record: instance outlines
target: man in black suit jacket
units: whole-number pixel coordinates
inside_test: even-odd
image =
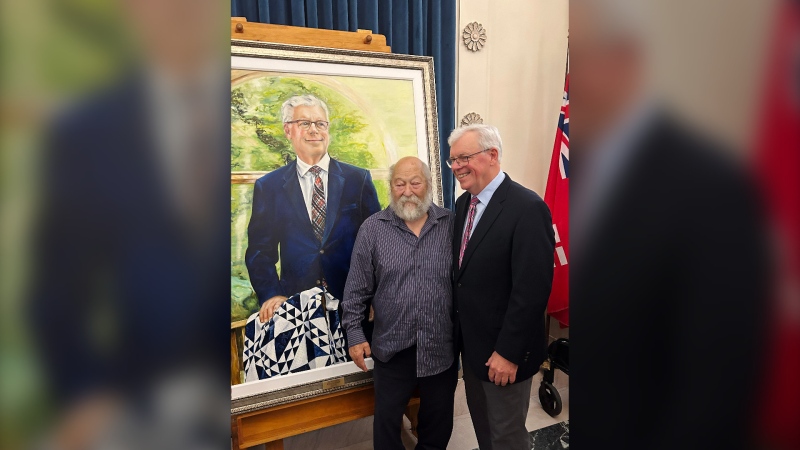
[[[758,299],[766,293],[761,213],[745,174],[705,138],[699,136],[657,102],[657,94],[646,90],[649,55],[640,29],[644,22],[628,14],[642,7],[635,1],[616,11],[621,2],[592,2],[571,4],[570,58],[589,77],[571,80],[575,96],[582,99],[573,116],[581,126],[572,129],[571,253],[570,294],[571,326],[570,407],[571,443],[577,448],[652,449],[747,449],[748,429],[760,411],[752,401],[758,394],[759,348],[764,307]]]
[[[221,36],[207,31],[226,23],[211,3],[182,0],[174,2],[118,1],[122,13],[112,26],[122,28],[127,50],[137,49],[133,60],[125,59],[120,79],[105,79],[95,92],[83,78],[80,95],[60,106],[43,131],[32,127],[24,133],[41,133],[43,147],[35,160],[41,163],[27,178],[36,179],[36,189],[25,189],[26,199],[36,200],[36,221],[30,223],[32,249],[19,255],[33,264],[26,269],[30,300],[25,306],[30,329],[18,330],[24,338],[24,355],[38,372],[24,375],[29,385],[20,392],[35,393],[37,401],[47,405],[48,415],[37,418],[35,442],[44,441],[53,448],[132,447],[221,447],[230,442],[230,422],[213,411],[223,411],[229,391],[229,305],[219,301],[229,295],[230,128],[227,124],[230,87],[227,56],[219,52]],[[23,428],[10,433],[3,429],[3,438],[26,438]],[[82,60],[62,51],[58,56],[78,67]],[[170,27],[171,38],[156,37],[152,31]],[[192,10],[177,19],[175,12]],[[17,170],[35,167],[17,164]],[[117,46],[111,38],[104,45]]]
[[[452,131],[449,140],[451,150],[448,162],[465,193],[457,200],[453,246],[454,294],[456,321],[456,344],[462,353],[467,401],[480,448],[484,450],[530,449],[529,438],[525,425],[533,377],[546,356],[546,336],[544,328],[544,314],[552,284],[555,238],[549,209],[537,194],[513,181],[501,171],[502,143],[498,130],[488,125],[472,125]]]
[[[330,140],[328,129],[328,109],[324,102],[311,95],[293,96],[285,101],[282,108],[285,135],[290,141],[298,159],[289,164],[269,173],[257,180],[254,188],[252,214],[248,229],[248,247],[245,258],[251,282],[261,305],[259,315],[261,322],[266,322],[289,296],[323,284],[335,298],[342,299],[353,247],[358,230],[365,219],[381,209],[370,173],[366,170],[331,159],[327,151]],[[320,188],[321,207],[324,211],[316,232],[313,225],[316,182]],[[275,268],[279,260],[281,265],[280,276]]]

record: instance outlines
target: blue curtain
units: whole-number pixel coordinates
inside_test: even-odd
[[[246,17],[249,22],[255,22],[350,31],[355,31],[360,28],[371,30],[375,33],[385,35],[393,53],[433,56],[434,62],[442,174],[444,207],[452,209],[454,202],[454,177],[444,162],[449,155],[447,137],[455,125],[455,88],[456,0],[232,0],[231,15],[235,17]]]

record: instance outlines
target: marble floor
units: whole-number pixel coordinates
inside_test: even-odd
[[[560,423],[536,430],[531,432],[531,450],[559,450],[569,448],[569,422],[565,421]]]

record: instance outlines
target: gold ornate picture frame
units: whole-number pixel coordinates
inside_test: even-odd
[[[231,40],[232,134],[231,182],[232,196],[231,223],[232,253],[232,371],[241,370],[241,330],[247,315],[253,313],[253,295],[247,291],[249,283],[243,261],[253,182],[289,161],[291,148],[279,133],[282,122],[275,105],[288,95],[310,93],[323,98],[330,106],[331,157],[368,170],[373,178],[382,208],[388,204],[388,168],[400,157],[414,155],[429,164],[433,177],[433,196],[435,204],[442,205],[442,186],[433,61],[431,57],[392,54],[236,40]],[[351,361],[262,380],[231,385],[231,413],[241,414],[372,383],[371,371],[364,374]]]

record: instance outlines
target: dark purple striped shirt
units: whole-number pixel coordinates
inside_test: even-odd
[[[365,312],[367,303],[372,300],[375,316],[371,353],[384,363],[398,352],[417,345],[417,377],[431,376],[442,372],[451,366],[454,361],[451,282],[453,213],[433,204],[418,238],[389,207],[369,217],[361,226],[355,243],[343,298],[343,323],[350,347],[366,341],[360,322]]]

